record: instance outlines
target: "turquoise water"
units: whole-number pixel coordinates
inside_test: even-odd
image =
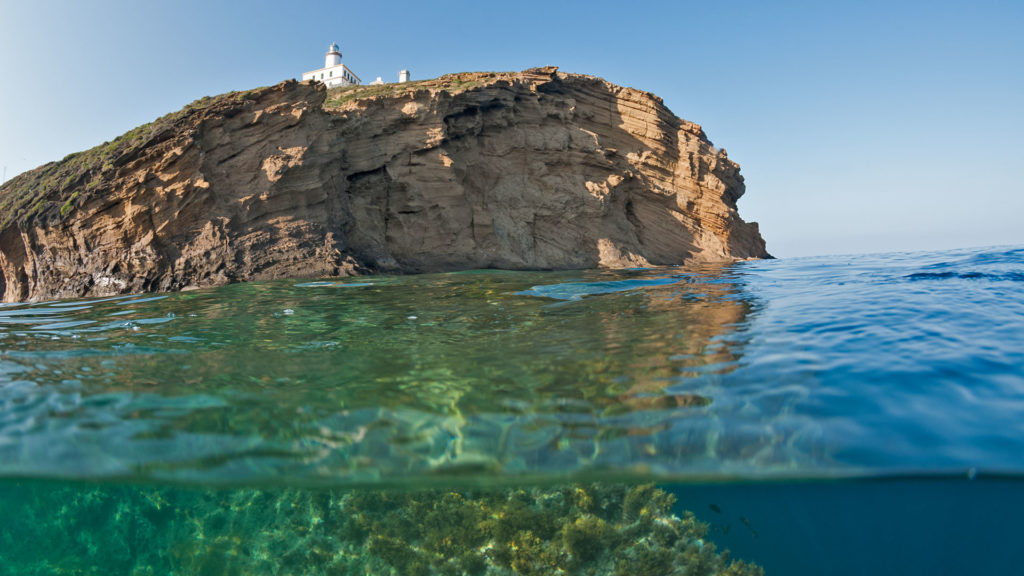
[[[615,566],[640,566],[650,552],[653,574],[706,555],[710,574],[729,569],[711,541],[772,573],[858,573],[899,564],[902,573],[940,573],[959,565],[1001,569],[1000,542],[1020,532],[1007,513],[1024,494],[1017,482],[1024,463],[1024,249],[993,249],[746,262],[733,265],[610,271],[530,272],[481,271],[417,276],[251,283],[193,292],[0,306],[0,478],[0,573],[413,573],[540,573],[625,573]],[[494,550],[528,550],[522,531],[503,544],[494,539],[512,529],[494,524],[489,541],[465,547],[484,559],[441,560],[455,549],[428,547],[430,533],[382,536],[386,521],[340,536],[359,501],[378,498],[360,517],[418,517],[456,496],[469,507],[447,512],[445,526],[457,526],[468,510],[503,510],[514,501],[559,520],[533,539],[560,547],[517,564]],[[624,513],[630,489],[656,482],[679,501],[650,526],[675,526],[676,536],[662,541],[639,529],[642,515]],[[597,533],[620,534],[600,557],[572,548],[572,526],[604,521]],[[903,545],[864,556],[865,537],[884,524]],[[568,495],[582,491],[603,504],[589,508]],[[946,507],[954,520],[937,530],[934,515]],[[86,544],[69,535],[93,534]]]

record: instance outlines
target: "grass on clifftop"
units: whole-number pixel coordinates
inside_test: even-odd
[[[501,74],[490,72],[480,72],[476,73],[462,73],[445,75],[437,78],[399,83],[389,83],[378,85],[360,85],[329,89],[324,107],[329,108],[339,107],[352,101],[382,97],[394,97],[415,92],[424,89],[432,91],[446,91],[454,93],[465,91],[484,84],[489,80],[499,77]]]
[[[14,222],[25,222],[59,204],[59,213],[62,218],[72,210],[78,198],[98,187],[100,182],[113,179],[118,168],[131,161],[146,147],[164,140],[172,134],[172,128],[191,113],[230,100],[244,101],[255,97],[257,89],[198,99],[179,110],[137,127],[110,141],[81,152],[69,154],[59,161],[49,163],[14,177],[0,188],[0,229]]]
[[[117,176],[118,169],[136,159],[143,150],[172,136],[176,125],[191,114],[221,103],[252,100],[258,96],[260,89],[232,92],[213,97],[203,97],[174,112],[131,130],[113,140],[84,151],[70,154],[59,161],[48,163],[14,177],[0,188],[0,230],[15,222],[24,223],[43,215],[65,217],[94,190],[102,189],[103,183],[110,182]],[[360,85],[328,90],[324,108],[336,108],[357,100],[384,97],[395,97],[425,89],[432,92],[445,91],[457,94],[505,77],[512,78],[516,73],[474,72],[443,75],[439,78],[379,85]]]

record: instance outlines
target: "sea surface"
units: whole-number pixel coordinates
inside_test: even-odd
[[[1002,248],[804,258],[671,268],[543,272],[475,271],[445,274],[257,282],[199,291],[0,306],[0,574],[758,574],[1024,574],[1017,549],[1024,527],[1024,248]]]

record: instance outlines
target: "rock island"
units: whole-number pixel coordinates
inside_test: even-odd
[[[202,99],[107,143],[17,176],[0,189],[0,288],[5,302],[191,289],[249,280],[480,269],[555,269],[652,266],[769,257],[756,224],[742,221],[735,206],[745,187],[738,165],[712,145],[700,126],[674,116],[655,95],[547,66],[516,73],[460,73],[423,81],[325,88],[324,83],[287,81],[274,86]]]

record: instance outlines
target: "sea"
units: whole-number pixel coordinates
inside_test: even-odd
[[[363,575],[699,575],[1024,574],[1019,548],[1024,523],[1024,247],[798,258],[681,267],[564,271],[479,270],[454,273],[241,283],[200,291],[0,305],[0,575],[184,574]]]

